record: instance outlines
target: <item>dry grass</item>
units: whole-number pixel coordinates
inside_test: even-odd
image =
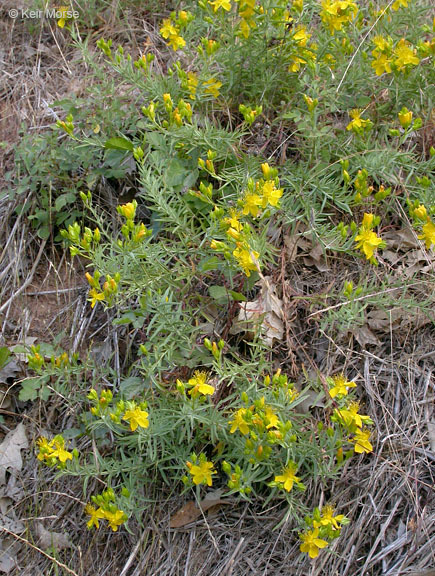
[[[191,526],[177,530],[169,529],[169,518],[185,501],[163,491],[146,494],[151,502],[140,524],[131,524],[131,531],[88,533],[84,526],[80,479],[55,479],[52,471],[39,468],[31,450],[27,454],[23,473],[17,481],[17,497],[12,510],[24,528],[21,532],[12,525],[2,532],[3,547],[17,557],[17,566],[9,573],[24,576],[67,574],[83,576],[119,575],[124,576],[242,576],[246,575],[283,576],[348,576],[421,574],[435,565],[434,455],[428,437],[428,425],[434,418],[435,381],[434,377],[435,335],[428,327],[402,335],[392,334],[379,349],[364,350],[351,343],[327,341],[315,326],[310,333],[304,332],[308,311],[298,310],[300,323],[295,335],[318,363],[319,368],[331,372],[345,364],[364,390],[365,411],[374,419],[377,432],[374,454],[361,459],[355,458],[329,489],[313,483],[307,487],[307,502],[318,504],[334,498],[336,506],[352,520],[328,554],[323,554],[313,563],[300,556],[291,524],[277,527],[286,512],[278,503],[267,509],[248,503],[222,508],[213,516],[203,518]],[[91,338],[106,339],[109,319],[89,312],[78,272],[47,243],[35,238],[27,221],[14,213],[15,203],[4,196],[0,199],[1,245],[0,263],[2,338],[8,345],[29,337],[51,339],[63,325],[71,350],[77,350]],[[86,70],[78,54],[68,47],[61,32],[47,28],[31,35],[24,24],[10,21],[5,12],[12,2],[3,3],[0,23],[2,76],[0,80],[0,140],[7,142],[0,161],[0,183],[7,189],[2,171],[13,170],[13,149],[19,138],[20,121],[26,120],[29,130],[42,130],[53,121],[50,102],[86,87]],[[9,389],[10,407],[1,409],[5,417],[0,437],[23,420],[32,442],[41,432],[72,426],[76,415],[54,399],[47,405],[19,403],[14,382]],[[58,552],[43,550],[37,538],[37,524],[42,522],[47,530],[66,533],[72,546]],[[123,34],[109,9],[98,33],[113,37]],[[139,23],[141,14],[133,12],[128,39],[146,37],[146,28]],[[119,363],[119,339],[110,334]],[[326,277],[317,272],[310,281],[318,285]]]

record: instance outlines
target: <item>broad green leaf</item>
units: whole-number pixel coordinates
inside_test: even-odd
[[[120,137],[113,137],[106,141],[104,145],[105,149],[126,150],[133,151],[134,147],[132,142],[126,138]]]

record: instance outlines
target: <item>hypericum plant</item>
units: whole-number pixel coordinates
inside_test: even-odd
[[[336,477],[344,461],[356,453],[371,453],[370,428],[373,423],[370,417],[359,413],[359,404],[348,392],[357,385],[340,375],[324,380],[329,387],[323,419],[300,413],[295,409],[304,398],[304,391],[299,392],[280,370],[272,376],[255,373],[256,366],[241,365],[220,352],[214,355],[211,345],[213,359],[211,371],[198,370],[185,383],[180,379],[156,388],[149,385],[129,399],[106,388],[91,390],[88,396],[90,410],[83,414],[84,433],[93,439],[94,451],[102,449],[109,434],[112,439],[112,455],[99,457],[100,477],[103,481],[116,478],[124,496],[122,508],[117,504],[112,489],[91,498],[96,507],[89,503],[84,510],[90,517],[88,527],[99,527],[99,520],[106,519],[113,531],[126,522],[140,502],[139,488],[150,470],[159,470],[161,480],[172,483],[182,482],[186,488],[195,487],[199,495],[200,487],[226,486],[226,494],[238,494],[244,498],[282,498],[290,504],[289,513],[302,528],[301,518],[315,530],[301,534],[301,550],[315,556],[313,547],[306,548],[311,537],[322,539],[326,545],[340,535],[340,526],[347,522],[343,515],[334,516],[332,506],[314,510],[312,516],[306,516],[307,510],[300,495],[305,491],[304,479]],[[50,466],[58,464],[65,473],[93,475],[88,455],[74,451],[75,464],[69,468],[74,455],[66,450],[63,438],[57,435],[50,443],[43,437],[38,443],[38,458]],[[217,393],[226,387],[228,391],[221,401]],[[332,417],[328,417],[329,406],[333,407]],[[124,464],[120,468],[117,463],[121,457]]]
[[[304,235],[338,257],[344,253],[365,275],[341,285],[323,325],[362,326],[367,304],[386,303],[371,267],[358,262],[357,250],[373,265],[385,242],[376,231],[381,206],[383,226],[401,226],[396,204],[406,206],[406,193],[410,188],[409,214],[428,250],[435,244],[431,201],[430,158],[416,162],[417,152],[408,148],[428,111],[426,65],[434,50],[417,24],[409,29],[406,40],[394,23],[408,2],[397,0],[388,12],[392,25],[361,3],[346,0],[317,2],[201,0],[169,14],[160,24],[161,43],[168,46],[170,59],[159,68],[151,51],[134,59],[110,40],[97,41],[104,62],[88,59],[99,84],[101,98],[115,90],[114,76],[132,99],[87,124],[76,110],[57,123],[56,134],[69,138],[77,150],[88,150],[102,162],[98,174],[122,179],[127,165],[135,185],[135,199],[118,202],[109,221],[93,188],[97,171],[91,166],[81,190],[83,221],[69,222],[62,234],[72,253],[86,263],[89,306],[109,310],[115,325],[128,325],[136,335],[126,379],[118,371],[114,378],[94,379],[80,403],[80,434],[92,440],[93,452],[83,451],[72,459],[59,436],[39,443],[41,461],[88,480],[96,476],[106,488],[86,505],[89,529],[106,521],[114,531],[147,506],[142,487],[152,482],[195,491],[198,498],[211,486],[243,498],[285,502],[301,539],[300,550],[313,558],[339,535],[347,520],[330,502],[309,510],[303,496],[309,482],[337,478],[345,461],[373,451],[370,415],[363,414],[355,392],[356,385],[344,375],[320,375],[298,387],[280,370],[271,370],[271,352],[258,335],[241,346],[230,330],[239,301],[246,301],[266,271],[273,273],[275,249],[272,243],[288,225],[304,223]],[[309,386],[322,398],[324,406],[300,412]],[[30,367],[41,375],[50,367],[35,348]],[[363,51],[371,38],[375,47],[371,55]]]

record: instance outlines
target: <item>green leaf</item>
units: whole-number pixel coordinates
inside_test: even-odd
[[[19,393],[18,397],[20,401],[33,401],[37,399],[39,390],[42,384],[40,378],[34,377],[36,378],[29,378],[24,380],[21,384],[22,387]]]
[[[241,293],[234,291],[230,290],[229,293],[231,298],[236,301],[247,301],[247,300],[246,296]]]
[[[6,347],[0,347],[0,369],[4,367],[7,363],[10,355],[10,352],[8,348]]]
[[[39,228],[37,232],[38,237],[42,239],[47,239],[50,235],[50,227],[48,226],[43,226]]]
[[[219,301],[228,300],[229,295],[227,290],[224,286],[215,285],[209,287],[209,293],[212,298]]]
[[[62,210],[62,208],[68,204],[70,204],[75,201],[77,195],[73,192],[69,192],[64,194],[63,194],[58,197],[55,202],[55,210],[58,211]]]
[[[125,398],[130,399],[137,395],[137,394],[142,393],[145,387],[144,380],[139,377],[130,377],[123,380],[120,384],[120,391]]]
[[[122,137],[113,137],[106,141],[104,145],[105,149],[126,150],[133,151],[134,147],[132,142],[126,138]]]
[[[205,272],[219,269],[222,263],[222,261],[216,256],[210,256],[212,257],[207,257],[202,259],[199,263],[198,266],[198,270],[201,272]]]

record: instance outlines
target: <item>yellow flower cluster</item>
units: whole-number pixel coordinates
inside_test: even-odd
[[[256,219],[268,206],[278,207],[283,190],[279,188],[278,171],[265,163],[261,165],[263,176],[259,181],[254,181],[251,177],[248,181],[247,187],[239,201],[239,209],[231,209],[229,215],[221,217],[221,224],[226,230],[227,239],[234,244],[232,248],[224,242],[212,240],[211,249],[222,252],[229,258],[230,252],[248,278],[253,271],[259,270],[259,252],[253,249],[250,241],[252,233],[251,227],[247,222],[242,223],[241,219],[248,216]],[[206,161],[199,159],[198,163],[200,167],[207,170],[212,174],[216,174],[213,162],[215,155],[210,150]],[[217,208],[216,213],[222,213]]]
[[[305,26],[297,26],[287,40],[288,45],[289,43],[290,53],[289,59],[290,63],[288,69],[289,72],[297,72],[300,70],[301,66],[316,60],[316,56],[315,52],[316,48],[316,44],[307,45],[311,35],[307,31]]]
[[[339,402],[339,407],[335,408],[332,421],[339,423],[348,433],[355,435],[348,440],[354,444],[354,449],[356,453],[370,453],[374,449],[369,441],[370,435],[370,431],[363,428],[364,426],[374,424],[369,416],[359,414],[359,402],[351,401],[343,405],[340,401],[344,399],[348,394],[349,389],[357,387],[353,381],[348,381],[342,373],[334,377],[325,379],[329,386],[329,394],[334,400],[336,397]]]
[[[276,486],[283,489],[288,492],[290,492],[295,484],[301,489],[305,489],[304,485],[296,474],[298,466],[295,462],[291,461],[284,467],[281,474],[275,476],[274,481],[271,485]]]
[[[190,103],[185,102],[181,97],[178,102],[174,109],[174,104],[170,93],[164,93],[162,99],[167,118],[161,122],[163,128],[167,128],[170,126],[175,126],[180,127],[184,124],[191,123],[193,110]],[[156,122],[156,110],[159,104],[158,102],[153,101],[146,107],[142,107],[142,113],[153,122]]]
[[[119,400],[114,408],[112,405],[113,401],[113,393],[109,390],[103,389],[99,396],[95,389],[91,389],[87,397],[94,405],[89,409],[94,416],[101,417],[108,415],[113,422],[119,424],[123,421],[128,422],[132,432],[136,431],[138,427],[145,429],[149,427],[148,412],[146,411],[147,407],[147,402],[142,402],[138,403],[133,400],[129,401]]]
[[[118,508],[115,502],[115,495],[112,489],[109,488],[101,494],[97,496],[93,496],[91,499],[95,506],[90,503],[87,504],[84,509],[84,513],[90,517],[87,523],[88,530],[94,526],[98,529],[100,520],[106,520],[113,531],[116,532],[121,525],[128,519],[126,513]]]
[[[109,275],[107,275],[101,291],[99,282],[101,275],[97,269],[92,277],[87,271],[85,275],[91,288],[88,294],[92,309],[98,301],[105,301],[109,306],[112,304],[114,297],[118,291],[118,284],[120,280],[120,276],[119,273],[115,274],[113,278]]]
[[[322,8],[320,15],[322,22],[332,35],[354,20],[358,11],[358,6],[353,0],[323,0],[321,4]]]
[[[306,553],[312,559],[317,557],[320,549],[325,548],[330,543],[327,541],[338,537],[341,530],[341,525],[347,524],[349,521],[343,514],[335,515],[335,508],[331,505],[326,505],[321,509],[315,507],[312,518],[307,517],[306,521],[312,529],[299,534],[301,542],[300,548],[301,552]]]
[[[166,40],[168,44],[175,52],[186,45],[184,38],[180,35],[180,31],[193,19],[193,15],[189,12],[182,10],[177,13],[172,11],[169,18],[163,20],[163,22],[160,31],[161,36]]]
[[[431,219],[425,206],[418,202],[413,203],[415,204],[410,204],[410,214],[414,221],[414,226],[422,226],[421,233],[418,237],[420,240],[424,241],[426,248],[429,249],[433,246],[435,250],[435,226]]]
[[[279,398],[281,393],[284,393],[285,398],[287,403],[291,403],[299,397],[299,393],[296,389],[294,383],[288,381],[287,375],[281,373],[281,369],[278,369],[271,379],[269,375],[265,376],[264,383],[265,387],[271,389],[273,394],[275,398]]]
[[[188,380],[187,384],[184,384],[181,380],[177,379],[177,390],[183,394],[184,394],[187,386],[188,390],[189,388],[188,393],[192,398],[203,397],[214,394],[215,388],[211,385],[207,383],[208,377],[206,372],[197,370],[194,373],[193,377]]]
[[[265,398],[261,397],[254,402],[251,406],[239,408],[238,410],[234,411],[228,423],[230,427],[230,433],[233,434],[239,431],[245,438],[245,449],[246,453],[251,455],[250,462],[253,463],[267,459],[271,453],[273,445],[282,445],[290,436],[290,432],[292,425],[291,421],[282,422],[271,406],[266,404]],[[247,402],[247,396],[243,401]]]
[[[356,248],[360,250],[372,264],[377,265],[378,263],[374,255],[375,250],[384,248],[386,245],[384,241],[373,231],[374,226],[379,223],[379,218],[369,213],[364,213],[363,221],[355,238]]]
[[[371,65],[375,71],[376,75],[380,76],[384,73],[391,73],[393,69],[399,72],[404,72],[419,64],[420,60],[416,53],[416,49],[404,38],[400,39],[394,47],[392,37],[375,36],[372,41],[375,47],[372,52],[373,60]]]
[[[191,71],[187,72],[182,69],[181,65],[178,62],[175,66],[176,73],[180,81],[181,87],[187,94],[191,100],[196,100],[198,96],[210,95],[215,99],[219,97],[222,84],[216,77],[212,76],[206,77],[206,78],[198,76],[196,72]],[[219,47],[218,43],[212,40],[203,39],[202,42],[206,47],[205,49],[207,53],[213,53]],[[188,105],[184,104],[187,108],[187,115],[189,123],[191,119],[191,113]],[[198,48],[199,52],[204,52],[203,45]],[[181,109],[179,100],[178,107]]]
[[[370,430],[364,429],[364,425],[369,425],[373,424],[372,419],[366,415],[359,414],[359,403],[353,401],[341,408],[336,408],[332,417],[333,421],[337,422],[348,432],[355,435],[349,441],[354,444],[354,449],[356,453],[369,453],[373,451],[373,447],[369,440],[370,436]]]
[[[248,125],[252,125],[255,120],[262,112],[262,106],[257,106],[254,108],[252,108],[243,104],[239,104],[239,111],[242,114],[245,121]]]
[[[205,484],[210,487],[212,484],[212,476],[217,473],[212,462],[209,462],[206,457],[202,452],[199,457],[199,460],[195,453],[191,455],[192,462],[188,461],[186,464],[187,468],[192,480],[195,485]]]
[[[38,450],[37,459],[49,466],[52,467],[57,465],[62,468],[68,460],[72,460],[74,454],[65,449],[65,440],[61,435],[57,435],[50,441],[45,437],[40,437],[37,441]]]
[[[68,226],[68,230],[61,230],[61,236],[72,243],[70,250],[72,256],[79,254],[82,250],[86,251],[97,245],[101,239],[101,235],[99,229],[95,227],[94,231],[87,227],[84,228],[83,235],[81,233],[81,225],[74,221],[74,224]]]
[[[239,32],[242,37],[246,39],[249,37],[251,30],[256,28],[255,16],[256,14],[256,0],[236,0],[238,7],[238,14],[240,18],[239,27]]]
[[[352,109],[349,114],[352,119],[352,121],[347,125],[346,130],[351,131],[357,134],[363,134],[367,130],[371,129],[374,126],[370,119],[361,119],[362,110],[358,109]]]
[[[42,369],[46,367],[46,360],[44,355],[40,353],[41,349],[40,345],[30,347],[30,353],[27,357],[28,363],[28,367],[38,372]],[[50,358],[50,363],[52,367],[60,369],[67,368],[71,363],[70,358],[66,352],[63,352],[57,356],[53,354]],[[72,361],[76,361],[78,357],[78,354],[73,354],[71,358]]]

